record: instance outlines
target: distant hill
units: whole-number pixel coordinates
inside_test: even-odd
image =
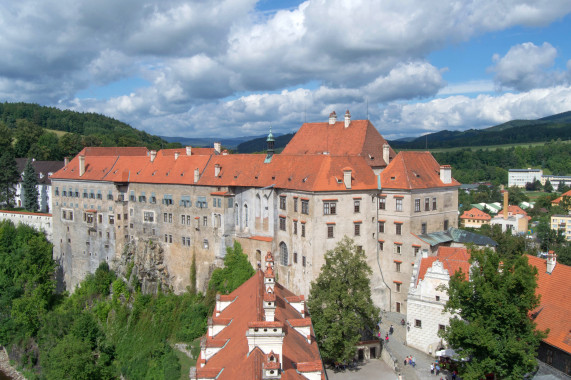
[[[242,143],[237,146],[238,153],[249,153],[262,152],[266,150],[267,146],[266,140],[267,136],[254,139]],[[286,146],[293,137],[295,133],[287,134],[275,137],[274,149],[279,152]]]
[[[445,130],[416,138],[411,141],[394,140],[389,142],[394,149],[424,149],[427,145],[429,149],[440,148],[447,148],[469,146],[479,146],[521,143],[543,142],[560,139],[565,140],[571,139],[571,111],[566,112],[534,120],[515,120],[495,126],[484,129],[472,129],[465,131],[451,131]]]
[[[220,142],[224,147],[234,149],[240,144],[247,141],[260,138],[264,138],[265,139],[267,135],[259,135],[255,136],[247,136],[232,138],[202,138],[182,137],[178,137],[158,136],[169,142],[178,143],[184,146],[188,145],[193,146],[210,147],[215,142]]]

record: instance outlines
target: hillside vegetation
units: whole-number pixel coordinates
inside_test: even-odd
[[[249,153],[264,152],[267,147],[266,141],[267,137],[261,137],[259,138],[253,139],[242,143],[237,146],[238,153]],[[291,133],[275,137],[274,149],[278,152],[282,150],[289,142],[293,137],[295,133]]]
[[[136,129],[123,122],[95,113],[83,113],[26,103],[0,103],[0,131],[4,135],[8,134],[14,138],[14,149],[17,157],[31,157],[41,160],[62,160],[66,156],[74,156],[85,146],[144,146],[150,149],[157,149],[171,147],[179,147],[180,144],[167,142],[161,138]]]

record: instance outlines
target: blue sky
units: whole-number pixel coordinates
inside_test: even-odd
[[[169,136],[201,137],[257,135],[268,131],[270,124],[276,133],[296,131],[303,121],[325,121],[332,110],[342,115],[347,108],[355,119],[369,118],[386,138],[415,136],[444,129],[457,130],[488,127],[514,119],[533,119],[571,110],[571,3],[567,0],[485,0],[428,2],[423,0],[392,1],[342,0],[289,1],[285,0],[168,0],[126,0],[119,2],[108,0],[26,0],[0,3],[0,101],[22,101],[108,115],[150,133]]]

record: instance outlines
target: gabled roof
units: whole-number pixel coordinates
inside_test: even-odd
[[[77,155],[94,156],[138,156],[147,155],[148,151],[146,147],[86,147]]]
[[[219,332],[214,339],[206,338],[206,346],[210,347],[212,341],[226,341],[225,345],[207,361],[204,367],[197,366],[197,375],[216,373],[219,380],[230,379],[254,379],[261,378],[262,366],[267,360],[266,355],[257,347],[250,352],[246,335],[249,326],[259,326],[282,327],[285,334],[283,342],[282,354],[279,359],[283,366],[282,380],[306,378],[295,370],[299,364],[310,366],[314,370],[322,371],[321,379],[325,379],[319,352],[312,327],[311,326],[311,343],[302,335],[289,326],[301,324],[307,326],[307,322],[284,298],[296,296],[277,282],[274,287],[276,301],[275,322],[264,322],[264,311],[262,307],[262,302],[264,295],[264,273],[259,269],[255,275],[230,294],[228,298],[235,300],[222,310],[219,318],[231,318],[232,322]],[[290,319],[294,324],[287,323]],[[198,364],[203,359],[199,357]]]
[[[374,167],[383,167],[387,165],[383,158],[383,145],[387,143],[377,130],[369,120],[352,120],[346,129],[343,121],[339,121],[332,125],[327,122],[311,123],[304,123],[284,149],[281,154],[292,155],[321,155],[325,153],[334,156],[360,156],[365,158],[367,165]],[[397,155],[389,146],[389,156],[391,159]]]
[[[467,219],[486,220],[491,220],[491,216],[488,214],[474,207],[474,208],[464,212],[460,217],[462,219]]]
[[[439,261],[448,272],[450,276],[460,270],[466,274],[466,279],[469,279],[470,262],[469,264],[470,255],[465,247],[439,247],[438,250],[437,256],[422,258],[420,265],[417,284],[419,280],[423,280],[428,270],[432,266],[435,261]]]
[[[571,354],[571,324],[569,316],[571,315],[571,302],[569,302],[569,289],[571,289],[571,267],[557,263],[550,275],[546,270],[546,260],[533,256],[527,255],[529,263],[538,269],[538,286],[536,290],[536,294],[540,295],[540,305],[532,314],[539,330],[550,329],[549,334],[543,341],[570,354]]]
[[[525,211],[520,207],[517,205],[508,205],[508,214],[509,216],[516,215],[522,215],[526,216],[528,220],[531,220],[531,217],[528,216],[526,211]],[[502,215],[504,211],[503,207],[498,213],[498,215]]]
[[[571,197],[571,190],[568,191],[564,193],[559,197],[552,201],[552,204],[557,205],[560,203],[564,196],[565,197]]]
[[[432,232],[432,233],[417,235],[418,238],[423,241],[432,246],[443,243],[454,242],[466,244],[471,243],[482,246],[496,246],[497,244],[494,240],[486,236],[452,227],[445,231]]]
[[[453,178],[449,184],[444,184],[440,178],[440,165],[434,158],[430,152],[406,151],[401,151],[381,173],[381,184],[383,188],[394,189],[419,189],[460,186],[460,183]]]
[[[37,180],[38,184],[51,184],[51,178],[50,173],[52,174],[56,172],[61,169],[64,165],[64,161],[42,161],[34,160],[32,164],[37,176]],[[23,173],[28,159],[26,158],[16,158],[17,169],[19,173]]]

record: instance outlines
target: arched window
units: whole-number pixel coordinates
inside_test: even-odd
[[[261,206],[262,208],[261,202],[261,198],[259,194],[256,195],[255,213],[256,218],[259,218],[261,214]]]
[[[244,211],[243,209],[244,215],[244,227],[248,227],[248,208],[247,204],[244,204]]]
[[[288,259],[288,254],[287,245],[283,242],[282,241],[279,245],[280,257],[280,263],[285,266],[289,264]]]

